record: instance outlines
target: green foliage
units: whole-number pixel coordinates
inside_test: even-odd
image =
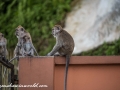
[[[107,56],[112,55],[120,55],[120,39],[118,40],[117,40],[113,42],[109,43],[105,43],[102,45],[94,49],[90,50],[86,52],[82,52],[81,54],[78,55],[82,55],[95,56],[93,55],[97,56],[101,56],[104,55],[102,56],[109,55]]]
[[[55,43],[55,41],[52,35],[51,34],[51,28],[56,24],[63,24],[64,22],[64,18],[66,14],[70,9],[70,4],[71,0],[1,0],[0,3],[0,13],[1,11],[0,20],[0,32],[4,33],[6,38],[7,38],[8,42],[8,50],[11,51],[12,54],[17,42],[17,39],[14,34],[15,30],[15,29],[18,25],[22,25],[27,31],[29,31],[33,39],[33,43],[40,55],[46,55],[52,48]]]

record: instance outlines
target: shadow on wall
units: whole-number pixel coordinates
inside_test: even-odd
[[[85,0],[81,1],[81,0],[79,2],[72,10],[68,15],[66,19],[66,25],[65,30],[69,30],[67,31],[73,36],[75,43],[75,45],[74,54],[81,53],[81,52],[89,50],[94,48],[104,43],[105,42],[110,42],[119,39],[120,35],[120,4],[120,0]]]

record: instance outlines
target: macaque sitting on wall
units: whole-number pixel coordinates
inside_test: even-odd
[[[7,58],[8,52],[6,47],[7,43],[7,41],[3,34],[1,32],[0,34],[0,57],[1,57],[6,60],[7,60]]]

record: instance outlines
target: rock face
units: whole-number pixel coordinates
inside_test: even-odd
[[[83,1],[79,0],[81,1],[75,5],[72,10],[67,16],[66,20],[65,27],[64,29],[68,31],[73,37],[75,42],[75,48],[73,53],[75,54],[78,53],[92,49],[104,43],[105,42],[109,42],[113,41],[117,39],[119,39],[120,35],[120,0],[81,0]]]

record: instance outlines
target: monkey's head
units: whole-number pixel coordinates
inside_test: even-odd
[[[3,37],[5,36],[1,33],[0,34],[0,39]]]
[[[60,25],[55,25],[52,30],[52,34],[55,38],[63,29]]]
[[[30,37],[27,35],[26,35],[22,38],[26,41],[30,40]]]
[[[18,37],[24,37],[26,32],[24,28],[20,25],[16,28],[15,35]]]

